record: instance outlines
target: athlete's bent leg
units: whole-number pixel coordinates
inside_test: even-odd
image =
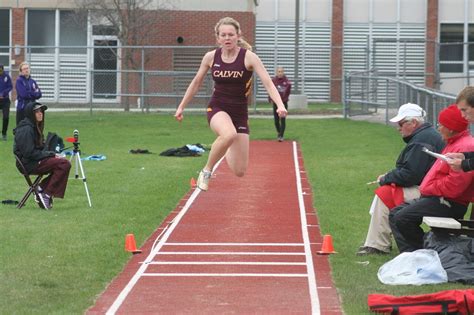
[[[249,134],[239,133],[236,138],[232,144],[229,148],[226,154],[226,161],[230,168],[236,176],[240,177],[244,176],[247,169],[249,156]]]
[[[207,163],[203,170],[207,171],[211,171],[215,165],[226,153],[228,149],[233,143],[237,137],[237,133],[235,128],[229,115],[225,112],[222,111],[215,114],[212,118],[210,122],[210,126],[211,128],[217,136],[217,137],[213,144],[212,144]]]

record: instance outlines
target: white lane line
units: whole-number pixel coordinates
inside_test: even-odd
[[[269,274],[237,273],[144,273],[143,276],[158,277],[308,277],[308,274]]]
[[[165,243],[164,246],[304,246],[304,244],[302,243]]]
[[[296,266],[300,265],[304,266],[307,264],[303,262],[217,262],[209,261],[205,262],[185,261],[154,261],[147,264],[154,265],[257,265],[255,266],[262,265],[267,265],[276,266],[274,265],[283,266]]]
[[[304,256],[305,254],[306,253],[280,252],[182,252],[166,251],[162,251],[155,254],[158,255],[253,255],[275,255],[279,256],[280,255],[285,256],[289,255],[290,256]]]
[[[150,252],[145,261],[146,262],[151,262],[158,252],[166,242],[169,237],[176,227],[182,218],[188,210],[201,191],[200,189],[196,188],[195,189],[189,198],[181,211],[176,215],[171,224],[164,234],[158,243]],[[109,315],[115,314],[126,298],[140,278],[144,273],[149,264],[145,263],[140,266],[140,267],[124,288],[107,311],[106,314]],[[215,166],[214,171],[215,171],[222,161],[223,157]]]
[[[306,211],[303,198],[302,185],[301,180],[300,169],[298,160],[297,147],[296,142],[293,142],[293,153],[295,169],[297,190],[298,192],[298,199],[300,211],[301,225],[304,246],[307,266],[308,278],[308,282],[311,302],[312,314],[320,314],[320,305],[317,291],[316,278],[313,264],[312,255],[308,231],[307,227]]]

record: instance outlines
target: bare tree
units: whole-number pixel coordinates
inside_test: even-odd
[[[151,33],[156,31],[155,28],[156,19],[160,10],[171,8],[167,0],[75,0],[79,16],[85,14],[90,17],[92,25],[102,25],[108,32],[112,32],[120,42],[120,46],[144,46],[151,45],[150,38],[152,38]],[[125,74],[124,85],[124,92],[129,95],[130,87],[130,70],[142,70],[143,63],[146,63],[148,59],[146,53],[143,61],[142,57],[141,48],[125,48],[116,56],[121,62]],[[130,108],[129,96],[124,98],[124,108],[127,112]],[[117,50],[111,48],[112,53],[116,53]]]

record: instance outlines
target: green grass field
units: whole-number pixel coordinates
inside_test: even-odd
[[[21,211],[10,205],[0,205],[0,314],[81,314],[90,306],[107,285],[122,269],[131,256],[123,250],[126,233],[134,233],[139,245],[151,234],[189,189],[189,181],[205,163],[206,156],[190,158],[162,157],[158,154],[166,149],[192,143],[210,144],[214,137],[202,115],[187,115],[181,124],[175,122],[171,115],[118,113],[50,113],[46,114],[46,130],[56,132],[63,137],[71,136],[74,129],[79,129],[82,155],[104,154],[107,161],[83,161],[93,205],[89,209],[82,180],[70,180],[64,201],[56,198],[52,212],[40,210],[31,198]],[[288,119],[286,138],[301,143],[306,168],[314,193],[314,202],[320,219],[322,234],[331,234],[338,254],[330,256],[333,274],[346,314],[367,314],[367,293],[386,293],[399,295],[428,293],[446,289],[467,287],[454,284],[423,286],[387,286],[380,283],[376,275],[378,268],[391,257],[356,257],[354,253],[365,237],[369,220],[368,209],[373,196],[373,188],[364,184],[392,167],[403,144],[396,130],[388,126],[340,119],[302,120]],[[27,188],[25,181],[15,168],[12,152],[12,138],[11,133],[7,142],[0,142],[1,167],[0,172],[0,200],[10,199],[19,200]],[[251,119],[251,139],[272,139],[276,137],[272,121],[267,119]],[[149,149],[155,154],[143,155],[129,154],[129,149]],[[368,265],[357,263],[368,260]]]

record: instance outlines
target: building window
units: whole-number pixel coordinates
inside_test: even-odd
[[[474,61],[474,24],[470,24],[468,28],[469,34],[468,32],[469,52],[469,61]]]
[[[60,34],[59,45],[62,46],[83,46],[80,48],[61,48],[60,53],[86,54],[87,52],[85,46],[87,46],[87,17],[83,14],[77,14],[72,11],[60,11],[60,26],[59,30]]]
[[[464,45],[468,45],[468,49],[469,67],[471,71],[474,67],[474,49],[474,24],[470,24],[468,27],[468,43],[464,43],[464,24],[441,24],[440,29],[440,72],[462,73],[464,71],[463,67],[464,63]]]
[[[119,32],[117,28],[113,26],[109,25],[93,25],[92,27],[92,31],[93,35],[112,36],[117,36]]]
[[[8,47],[4,47],[0,48],[0,64],[4,65],[9,68],[9,50],[8,46],[11,46],[10,45],[10,14],[9,10],[0,10],[0,46],[6,46]]]
[[[440,29],[440,72],[463,72],[463,53],[464,49],[463,45],[464,35],[464,24],[441,24]]]
[[[47,46],[55,46],[55,11],[49,10],[28,10],[28,29],[27,42],[29,46],[42,46],[40,47],[32,48],[31,51],[33,53],[54,53],[54,47],[44,47]]]

